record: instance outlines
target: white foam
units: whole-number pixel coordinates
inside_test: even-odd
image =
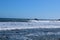
[[[32,27],[15,27],[11,26],[13,27],[1,28],[0,29],[1,30],[7,30],[18,29],[29,29],[40,28],[60,28],[60,26],[53,26],[55,27],[51,26],[42,26],[38,27],[40,26]]]
[[[0,30],[6,30],[19,29],[28,29],[41,28],[60,28],[60,21],[58,22],[59,21],[53,22],[44,22],[46,21],[42,22],[41,21],[39,22],[0,22]]]

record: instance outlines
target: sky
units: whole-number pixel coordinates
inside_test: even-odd
[[[33,18],[46,19],[59,19],[60,17],[60,0],[0,0],[0,18]]]

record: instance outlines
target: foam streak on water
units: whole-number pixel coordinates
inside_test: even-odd
[[[35,21],[33,20],[29,22],[0,22],[0,30],[5,30],[18,29],[26,29],[39,28],[60,28],[60,21]]]

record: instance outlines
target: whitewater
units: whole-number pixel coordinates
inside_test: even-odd
[[[28,22],[0,22],[0,30],[6,30],[19,29],[28,29],[41,28],[60,28],[60,21],[39,21],[35,20],[31,20]]]

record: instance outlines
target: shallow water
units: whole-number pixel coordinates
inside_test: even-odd
[[[0,22],[0,40],[60,40],[60,22],[54,21],[50,21],[46,22]]]
[[[38,28],[40,29],[23,29],[17,30],[19,29],[13,30],[7,30],[3,31],[5,30],[0,31],[0,40],[60,40],[60,28],[56,28],[55,30],[55,28],[49,29],[43,28],[45,29]]]

